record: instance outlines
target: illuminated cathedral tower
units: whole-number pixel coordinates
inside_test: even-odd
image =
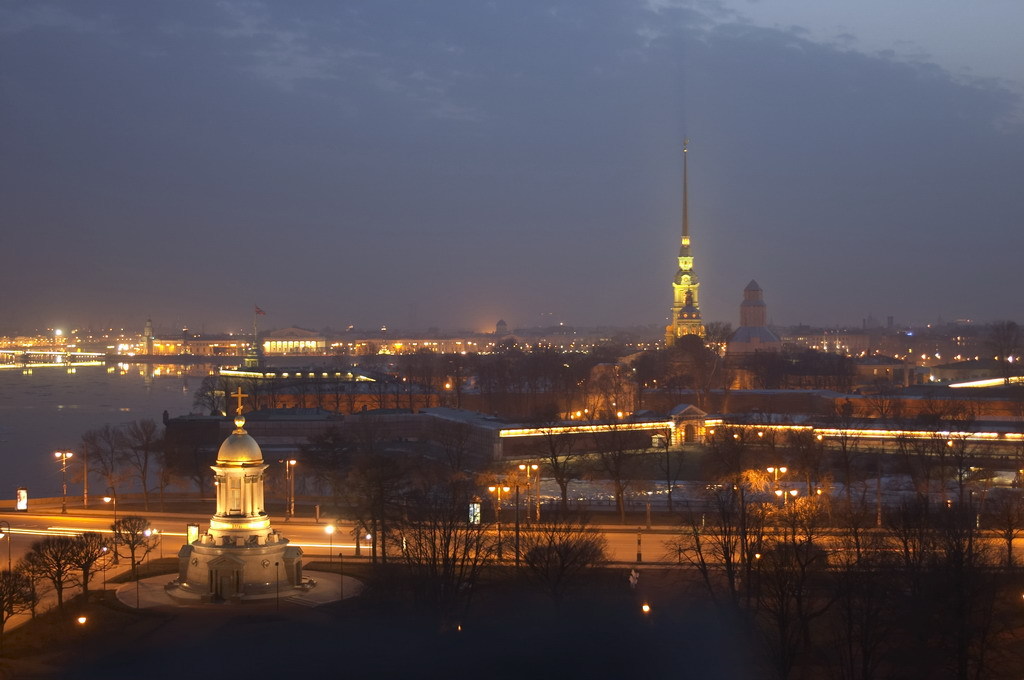
[[[666,346],[672,346],[678,338],[687,335],[694,335],[704,338],[705,329],[701,319],[699,304],[699,285],[697,275],[693,268],[693,257],[691,251],[688,218],[688,197],[687,152],[688,140],[684,140],[683,151],[684,170],[683,175],[682,230],[681,244],[678,257],[678,268],[673,281],[673,301],[670,324],[666,328]]]

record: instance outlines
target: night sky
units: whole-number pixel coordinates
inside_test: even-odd
[[[682,139],[690,137],[690,218],[705,319],[736,322],[744,285],[757,278],[775,323],[858,324],[867,315],[913,324],[960,318],[1024,320],[1020,258],[1024,245],[1023,4],[1008,0],[979,3],[928,1],[841,3],[587,0],[544,2],[509,0],[258,2],[7,2],[0,9],[0,330],[144,324],[221,331],[249,325],[254,302],[268,312],[261,326],[491,328],[502,317],[513,327],[563,321],[570,325],[666,323],[680,226]]]

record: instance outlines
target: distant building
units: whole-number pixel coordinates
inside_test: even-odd
[[[646,412],[601,419],[587,417],[536,425],[467,410],[444,407],[424,408],[417,413],[402,409],[383,409],[343,415],[320,409],[275,409],[250,412],[244,424],[248,433],[259,439],[268,459],[301,456],[301,443],[331,430],[349,441],[372,435],[378,439],[382,452],[444,457],[456,449],[478,465],[488,462],[544,456],[550,444],[546,439],[556,436],[566,452],[587,453],[614,446],[637,452],[652,452],[669,444],[673,446],[702,441],[705,435],[705,412],[689,404],[677,405],[668,416]],[[190,415],[169,419],[167,423],[167,437],[172,454],[183,449],[203,461],[212,461],[219,441],[230,431],[230,420],[221,417]],[[254,449],[246,459],[257,460]],[[229,437],[229,442],[242,442],[236,438]]]
[[[291,327],[270,332],[264,336],[262,346],[264,354],[268,356],[275,355],[310,355],[323,354],[327,346],[327,338],[323,335],[311,330],[295,327]]]
[[[767,327],[767,306],[763,299],[763,291],[754,279],[744,289],[744,299],[740,306],[740,324],[727,341],[727,356],[733,357],[752,354],[759,352],[780,352],[782,348],[781,339]]]
[[[687,149],[688,141],[684,141],[683,154],[684,165],[683,180],[683,207],[681,244],[678,257],[678,268],[673,281],[673,301],[670,324],[666,327],[665,344],[671,347],[681,336],[694,335],[703,338],[705,334],[705,328],[702,322],[699,304],[699,282],[693,266],[694,259],[691,252],[688,218]]]
[[[928,381],[935,382],[955,382],[1002,378],[1005,367],[1003,363],[995,359],[984,358],[984,359],[961,361],[943,364],[931,367]]]
[[[885,387],[892,386],[907,386],[915,384],[917,372],[914,363],[882,355],[876,355],[856,359],[854,363],[858,385],[863,386]]]
[[[505,320],[502,319],[497,322],[495,329],[495,335],[499,337],[503,337],[509,334],[508,326]]]
[[[216,335],[197,334],[191,333],[186,327],[178,338],[153,338],[151,355],[162,356],[180,356],[184,355],[207,356],[242,356],[250,345],[249,340],[241,336],[220,334]]]

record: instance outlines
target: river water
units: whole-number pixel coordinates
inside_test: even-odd
[[[114,366],[0,366],[0,499],[13,499],[17,487],[24,486],[28,489],[30,498],[61,495],[61,468],[53,452],[60,450],[79,452],[81,435],[86,431],[107,424],[119,424],[146,418],[160,422],[165,409],[171,417],[191,413],[194,392],[209,370],[209,366],[182,366],[121,364]],[[81,483],[71,483],[78,461],[73,457],[69,462],[69,496],[81,494]],[[101,495],[102,489],[90,489],[90,494]]]

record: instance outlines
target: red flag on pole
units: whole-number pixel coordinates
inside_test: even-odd
[[[259,307],[254,305],[254,309],[255,315],[264,315],[267,313]]]

